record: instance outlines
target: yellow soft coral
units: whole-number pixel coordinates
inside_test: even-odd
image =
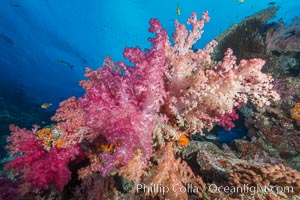
[[[294,120],[300,121],[300,103],[297,103],[297,105],[296,103],[294,107],[291,111],[291,118],[296,119]]]

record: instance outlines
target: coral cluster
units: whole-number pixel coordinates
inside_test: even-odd
[[[244,150],[251,154],[257,155],[251,158],[244,156],[241,158],[232,150],[224,145],[220,148],[211,142],[206,142],[192,141],[188,147],[181,152],[184,159],[190,162],[196,161],[197,165],[195,168],[196,173],[201,174],[206,183],[209,183],[207,193],[211,198],[215,197],[227,199],[230,192],[232,198],[233,197],[239,199],[249,199],[253,198],[260,199],[264,199],[268,196],[274,196],[274,199],[293,199],[292,196],[299,194],[299,171],[286,166],[273,158],[262,157],[259,153],[259,149],[250,150],[250,142],[239,140],[234,142],[244,142],[243,148],[249,146],[249,148]],[[220,188],[228,188],[227,192],[221,189],[216,195],[213,188],[217,185]],[[252,196],[244,197],[245,194]]]
[[[167,78],[166,85],[168,92],[167,100],[165,105],[167,113],[175,117],[179,125],[188,127],[191,132],[202,132],[203,128],[210,130],[213,126],[213,122],[219,122],[224,125],[228,129],[232,128],[232,125],[222,122],[222,115],[233,115],[235,109],[248,102],[248,97],[252,103],[259,107],[263,107],[269,105],[271,100],[279,100],[278,94],[272,90],[272,77],[260,72],[265,61],[257,58],[246,60],[241,60],[238,65],[231,49],[226,51],[222,62],[217,62],[211,59],[211,55],[213,48],[217,45],[216,41],[210,42],[206,47],[195,52],[192,50],[192,46],[201,36],[203,25],[209,20],[207,13],[203,13],[202,20],[197,21],[197,17],[194,13],[188,21],[193,26],[189,35],[185,26],[176,22],[175,24],[176,34],[174,34],[174,39],[175,45],[166,47],[166,56],[170,65],[166,73]]]
[[[246,163],[242,163],[234,166],[233,171],[230,175],[230,181],[229,179],[230,184],[238,186],[248,185],[251,186],[267,186],[269,185],[286,187],[284,186],[290,186],[291,192],[298,194],[300,191],[300,172],[297,171],[285,166],[282,164],[278,164],[274,165],[266,164],[265,166],[261,166],[253,164]]]
[[[60,148],[54,147],[49,151],[46,150],[41,140],[37,140],[36,127],[31,131],[11,125],[10,129],[13,133],[6,139],[12,143],[6,147],[10,150],[10,155],[16,157],[6,165],[6,167],[12,169],[16,176],[21,182],[19,189],[21,194],[26,194],[34,187],[48,189],[50,184],[53,184],[59,191],[63,191],[64,186],[71,180],[71,173],[68,167],[69,162],[74,159],[80,152],[79,147],[75,146],[68,148]]]
[[[289,25],[281,21],[268,23],[267,21],[274,17],[279,7],[270,7],[255,14],[242,21],[236,26],[232,26],[229,30],[222,33],[215,39],[220,43],[214,50],[214,58],[221,59],[222,54],[229,47],[233,49],[238,60],[257,57],[263,58],[266,62],[262,70],[266,73],[271,74],[274,79],[274,88],[282,99],[273,104],[272,107],[255,108],[250,105],[244,105],[236,111],[241,111],[240,118],[245,117],[246,121],[245,125],[249,128],[247,134],[251,141],[239,141],[234,143],[238,145],[238,153],[244,158],[254,158],[268,162],[276,160],[300,171],[300,151],[299,140],[300,142],[299,127],[300,123],[297,119],[297,104],[299,104],[300,85],[299,76],[300,69],[299,48],[296,48],[299,43],[299,20],[295,19],[293,23]]]
[[[286,26],[282,20],[278,23],[275,23],[272,27],[267,30],[266,37],[267,49],[268,51],[287,52],[299,52],[300,48],[300,32],[299,19],[295,19],[293,23],[287,27],[284,26]]]
[[[42,142],[45,149],[49,151],[52,148],[56,146],[56,147],[61,148],[63,143],[63,140],[61,136],[62,135],[62,131],[57,127],[51,127],[47,128],[44,128],[37,131],[37,135],[38,137]]]
[[[85,126],[85,118],[84,120],[85,113],[81,105],[77,101],[75,97],[71,97],[66,100],[60,103],[60,108],[58,108],[55,114],[51,119],[56,122],[55,130],[64,134],[60,134],[61,146],[65,148],[72,146],[78,143],[81,143],[84,139],[90,141],[92,141],[95,137],[92,132],[89,128]]]
[[[294,107],[291,111],[291,118],[296,119],[294,120],[300,121],[300,103],[297,103],[297,105],[296,103]]]
[[[157,196],[161,199],[167,198],[168,199],[188,199],[188,193],[184,192],[179,188],[190,188],[189,193],[193,193],[199,197],[199,198],[203,197],[202,193],[205,189],[205,184],[201,177],[194,175],[192,169],[188,166],[186,162],[175,158],[174,151],[171,143],[169,143],[164,147],[159,150],[160,151],[155,152],[154,157],[155,160],[158,164],[154,166],[153,172],[146,177],[144,181],[147,188],[151,188],[153,184],[154,185],[160,185],[170,190],[174,190],[171,192],[167,192],[164,194],[159,191],[151,192],[145,192],[146,196],[150,196],[154,197]]]
[[[204,181],[180,155],[181,149],[189,147],[192,136],[198,133],[202,134],[210,130],[217,124],[228,130],[234,127],[233,121],[239,118],[237,111],[242,105],[249,103],[258,108],[266,108],[274,101],[279,100],[279,95],[273,90],[272,77],[261,72],[265,61],[258,58],[247,60],[243,59],[238,63],[231,49],[226,50],[222,61],[213,61],[211,54],[218,43],[211,41],[205,48],[195,51],[191,48],[201,36],[205,22],[209,21],[208,13],[204,12],[201,19],[197,20],[197,14],[193,12],[187,23],[192,25],[190,32],[186,26],[175,20],[174,46],[169,39],[166,31],[161,25],[157,19],[151,19],[149,31],[156,34],[154,38],[149,38],[153,48],[142,51],[139,47],[125,49],[123,54],[134,66],[129,65],[124,62],[114,62],[110,57],[106,58],[102,67],[96,70],[86,69],[86,80],[82,80],[80,84],[85,90],[85,95],[77,99],[73,96],[62,102],[52,119],[57,124],[41,129],[35,127],[32,131],[11,126],[12,135],[7,140],[11,143],[7,147],[15,158],[5,166],[12,170],[21,183],[20,188],[28,188],[22,194],[30,193],[33,188],[47,190],[53,186],[58,190],[62,192],[72,177],[80,179],[83,188],[87,189],[89,184],[95,183],[104,184],[106,178],[121,176],[132,183],[131,194],[140,197],[146,196],[151,198],[187,199],[192,195],[203,199],[206,189]],[[226,156],[218,157],[207,157],[206,162],[220,170],[242,162],[230,163]],[[136,190],[143,183],[147,189],[157,184],[170,190],[166,193],[155,191]],[[88,194],[97,198],[108,195],[108,189],[101,188],[101,194]],[[190,192],[171,190],[175,186],[179,189],[192,187]],[[117,198],[123,195],[114,190],[113,196]],[[100,188],[94,185],[89,188],[95,192]],[[77,188],[75,194],[84,195],[84,192]],[[297,188],[298,181],[290,183]],[[299,176],[292,171],[289,176]],[[203,155],[210,155],[203,150]],[[241,176],[236,175],[234,180]],[[77,167],[68,168],[73,165]]]

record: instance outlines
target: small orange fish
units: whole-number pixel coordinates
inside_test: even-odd
[[[52,106],[52,103],[44,103],[40,106],[42,107],[40,108],[47,109],[51,106]]]

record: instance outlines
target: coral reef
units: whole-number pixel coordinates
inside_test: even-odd
[[[281,20],[277,23],[272,24],[272,25],[266,32],[266,40],[267,50],[270,51],[276,51],[281,53],[290,52],[299,52],[300,50],[300,32],[299,19],[294,19],[293,23],[287,27],[285,27],[285,23]]]
[[[298,113],[298,108],[294,101],[290,101],[288,113],[280,110],[285,104],[281,101],[278,92],[274,90],[272,75],[261,72],[266,61],[255,57],[245,59],[235,56],[232,49],[227,48],[219,61],[212,58],[212,54],[218,46],[214,39],[203,49],[193,50],[192,46],[201,36],[204,26],[210,19],[207,12],[203,12],[201,20],[197,18],[197,14],[193,13],[187,22],[191,27],[190,32],[185,25],[175,21],[175,31],[172,42],[158,19],[151,19],[149,32],[156,34],[153,38],[149,38],[152,47],[143,51],[138,47],[124,49],[123,56],[131,62],[132,66],[122,62],[115,62],[108,56],[104,61],[103,66],[96,70],[86,69],[85,79],[80,82],[86,93],[80,98],[71,97],[61,103],[52,119],[54,124],[41,128],[35,125],[32,130],[23,129],[13,125],[10,126],[11,134],[7,139],[9,143],[7,147],[12,158],[6,165],[6,169],[12,171],[17,182],[19,194],[24,198],[36,198],[43,192],[55,195],[62,199],[74,198],[94,199],[206,199],[219,197],[226,198],[244,198],[243,192],[229,193],[223,191],[218,194],[211,191],[211,185],[234,187],[244,184],[263,186],[287,186],[295,188],[296,194],[285,194],[287,198],[295,198],[299,189],[299,172],[285,165],[284,155],[296,155],[299,151],[299,138],[294,120]],[[205,134],[217,126],[221,126],[225,129],[215,141],[191,141],[196,139],[207,140]],[[273,190],[266,193],[257,192],[256,198],[279,197]],[[242,117],[246,123],[243,127],[234,129],[236,120]],[[261,24],[275,14],[277,7],[266,12],[270,14],[262,18]],[[234,141],[224,139],[226,132],[237,134],[232,138],[240,138]],[[243,138],[247,129],[249,141]],[[271,152],[269,146],[281,151]],[[287,134],[293,129],[293,134]],[[285,88],[281,91],[288,92]]]
[[[181,154],[187,163],[193,163],[198,167],[194,167],[206,183],[212,183],[206,191],[207,194],[213,197],[215,184],[221,187],[229,187],[228,191],[231,190],[232,197],[248,199],[243,197],[243,193],[260,199],[265,198],[270,195],[274,196],[274,198],[285,199],[289,199],[295,194],[299,194],[299,180],[300,172],[284,165],[274,159],[265,157],[264,159],[258,158],[258,152],[251,152],[257,155],[251,158],[245,159],[244,155],[240,158],[231,150],[225,146],[221,148],[210,142],[200,142],[192,141],[189,146],[182,150]],[[290,197],[283,194],[276,193],[276,188],[282,190],[285,188],[287,194],[289,193]],[[220,196],[229,197],[226,191],[221,191],[217,194]],[[256,190],[260,189],[265,192],[260,193]],[[242,142],[244,141],[238,140],[234,142]],[[243,150],[250,152],[248,148]],[[235,191],[239,188],[240,192]],[[246,147],[245,143],[243,147]],[[251,186],[253,190],[250,190]]]
[[[186,27],[175,21],[175,26],[176,34],[174,34],[174,39],[175,43],[174,47],[170,46],[166,48],[166,56],[171,66],[166,73],[167,77],[166,85],[168,92],[167,101],[165,106],[167,114],[175,116],[178,125],[188,127],[192,133],[201,132],[204,128],[209,130],[213,128],[213,123],[221,121],[229,130],[233,126],[222,122],[224,118],[219,115],[232,114],[234,109],[246,104],[249,98],[255,106],[262,107],[270,104],[269,100],[273,99],[274,101],[279,100],[278,94],[272,90],[272,77],[265,74],[261,73],[261,69],[265,62],[261,59],[241,60],[239,64],[236,63],[236,59],[231,49],[227,49],[222,62],[216,62],[212,60],[210,55],[217,44],[215,41],[210,42],[204,49],[200,49],[196,52],[192,51],[192,46],[201,35],[203,24],[209,20],[207,13],[203,13],[202,18],[199,22],[195,21],[197,19],[194,13],[187,22],[192,23],[193,27],[190,34],[187,35]]]
[[[272,165],[268,164],[264,166],[257,165],[248,163],[242,163],[233,166],[233,171],[230,175],[229,182],[233,185],[241,186],[245,184],[252,186],[267,186],[271,184],[275,186],[281,186],[283,187],[290,186],[291,191],[297,194],[300,192],[300,172],[297,171],[285,166],[282,164]]]
[[[245,146],[252,146],[252,150],[259,153],[261,159],[266,157],[262,153],[267,154],[277,160],[284,163],[300,171],[299,158],[299,123],[297,119],[297,105],[300,101],[299,95],[300,91],[299,73],[300,69],[299,50],[295,47],[299,42],[298,36],[299,22],[296,18],[292,24],[287,25],[281,20],[278,22],[267,23],[267,20],[273,18],[279,7],[271,7],[245,19],[240,23],[221,34],[215,39],[220,43],[215,49],[213,54],[215,59],[219,59],[229,46],[237,54],[237,61],[245,58],[260,57],[266,61],[262,71],[271,75],[275,79],[274,84],[274,89],[279,93],[281,100],[273,104],[272,108],[268,107],[260,109],[247,105],[243,105],[240,110],[246,119],[246,125],[249,129],[247,135],[252,139],[251,144]],[[248,48],[239,48],[245,46],[245,42],[251,46],[255,46],[256,50],[252,51]],[[245,157],[246,151],[242,149],[246,147],[242,145],[238,149]],[[252,23],[255,20],[261,23]],[[253,30],[249,32],[241,30]],[[255,30],[255,37],[252,36]]]
[[[241,59],[249,59],[257,57],[265,59],[266,46],[265,43],[266,39],[266,35],[264,32],[266,28],[266,24],[268,20],[272,19],[275,15],[279,8],[280,7],[270,7],[259,12],[242,20],[242,21],[237,24],[232,25],[229,29],[225,31],[218,35],[215,39],[219,44],[214,50],[213,55],[214,60],[221,60],[225,51],[229,48],[232,48],[236,56],[238,61]]]

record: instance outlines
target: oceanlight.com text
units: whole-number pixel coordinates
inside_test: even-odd
[[[253,186],[246,184],[241,185],[243,186],[218,186],[214,184],[210,184],[208,189],[210,193],[224,193],[228,194],[239,193],[248,193],[252,194],[259,193],[277,193],[275,194],[284,193],[294,193],[294,188],[291,186],[277,186],[279,185],[271,186],[272,185],[266,186]]]

